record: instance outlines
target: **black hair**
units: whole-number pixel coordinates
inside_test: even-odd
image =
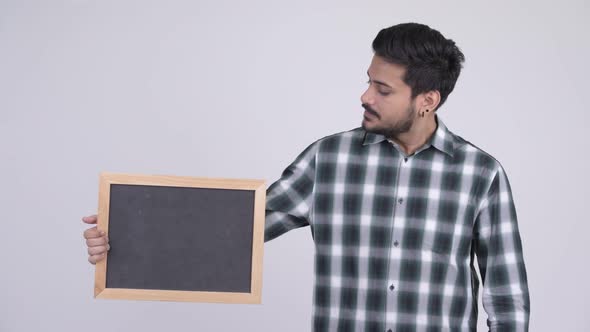
[[[465,57],[453,40],[447,39],[438,31],[426,25],[415,23],[403,23],[382,29],[373,40],[372,46],[374,53],[389,62],[404,66],[406,70],[403,80],[412,90],[412,99],[424,92],[438,90],[441,96],[437,109],[445,102],[448,96],[452,91],[459,76]]]

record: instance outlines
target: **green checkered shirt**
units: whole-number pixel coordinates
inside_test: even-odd
[[[477,265],[483,280],[483,301],[491,331],[528,331],[530,305],[525,267],[515,208],[507,175],[500,163],[484,151],[449,131],[437,114],[437,129],[428,142],[412,155],[406,155],[397,144],[380,135],[366,132],[361,128],[322,138],[306,148],[267,191],[265,241],[269,241],[290,230],[309,225],[315,245],[315,277],[312,331],[477,331],[477,298],[480,285],[476,272]]]

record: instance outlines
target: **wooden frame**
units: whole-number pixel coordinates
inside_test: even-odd
[[[98,229],[108,234],[109,226],[109,213],[111,184],[142,185],[162,186],[244,190],[254,191],[254,209],[251,274],[251,282],[250,293],[166,290],[106,288],[106,274],[108,263],[108,257],[96,263],[95,276],[94,297],[101,299],[159,300],[160,301],[205,302],[228,303],[240,303],[261,304],[262,274],[262,265],[264,238],[265,203],[266,199],[265,181],[261,180],[205,178],[178,176],[156,175],[145,175],[114,173],[102,172],[100,176],[99,186]]]

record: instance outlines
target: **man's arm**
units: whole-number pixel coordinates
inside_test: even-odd
[[[270,186],[267,190],[265,229],[265,242],[273,239],[293,229],[309,225],[310,212],[312,207],[312,195],[315,177],[315,163],[317,142],[307,147],[294,161],[294,162],[285,169],[280,178]]]
[[[528,331],[530,308],[529,294],[521,241],[518,229],[516,212],[509,182],[503,168],[500,165],[485,196],[481,203],[474,228],[474,246],[478,261],[483,284],[483,302],[484,308],[488,315],[487,323],[491,331]]]

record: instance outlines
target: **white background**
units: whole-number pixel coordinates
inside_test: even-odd
[[[458,1],[350,2],[336,1],[0,1],[0,331],[310,331],[313,272],[313,245],[309,228],[296,230],[265,244],[262,305],[247,305],[93,300],[94,267],[88,263],[80,217],[97,212],[99,171],[134,173],[265,179],[269,185],[308,144],[324,136],[359,126],[362,118],[360,96],[366,86],[366,72],[372,56],[371,43],[379,29],[408,20],[428,24],[456,42],[468,58],[455,90],[438,113],[451,130],[495,156],[503,164],[510,179],[517,208],[532,301],[531,331],[588,331],[590,298],[588,279],[589,222],[586,210],[589,193],[588,120],[590,10],[584,1],[496,1],[489,5]],[[485,326],[485,312],[480,312],[480,326]]]

